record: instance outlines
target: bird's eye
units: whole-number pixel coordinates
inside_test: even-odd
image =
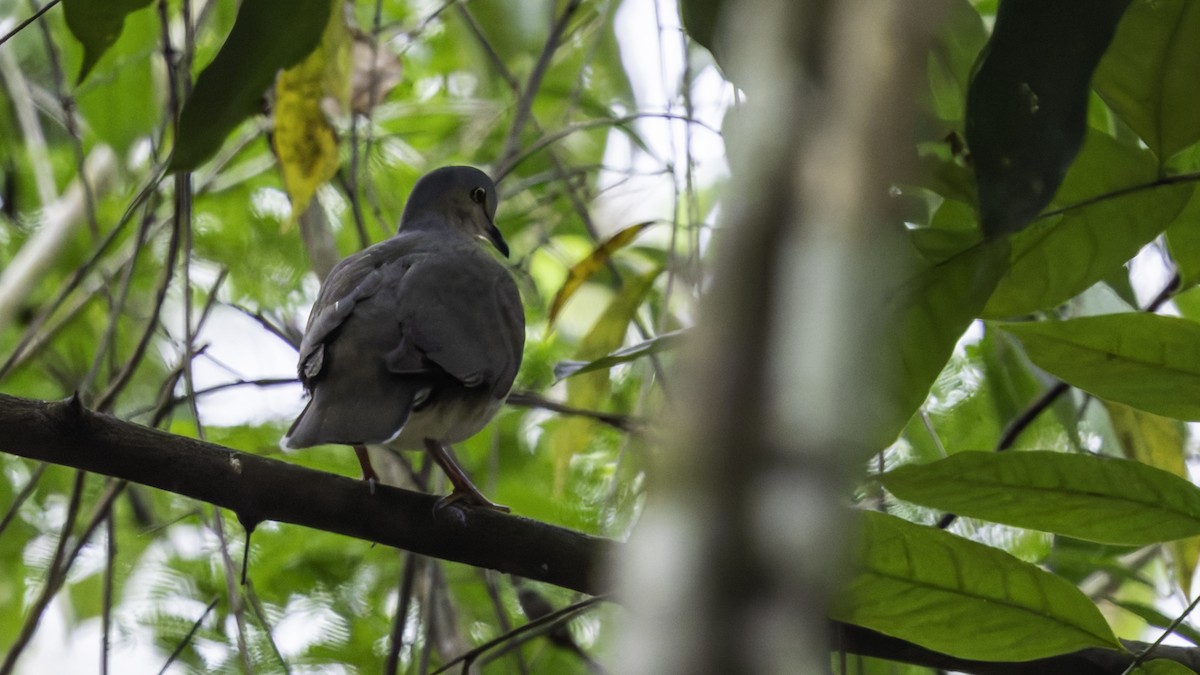
[[[485,203],[486,199],[486,192],[484,188],[480,187],[475,187],[471,194],[471,197],[474,202],[481,205]]]

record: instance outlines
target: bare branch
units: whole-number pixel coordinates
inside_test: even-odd
[[[265,520],[291,523],[351,536],[433,557],[497,570],[587,593],[603,593],[609,582],[597,574],[620,543],[519,517],[483,510],[450,507],[434,512],[437,496],[380,485],[373,496],[364,482],[318,471],[143,427],[84,409],[77,400],[49,403],[0,394],[0,451],[113,476],[208,502],[234,511],[248,529]]]

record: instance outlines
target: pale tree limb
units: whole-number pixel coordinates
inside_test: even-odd
[[[631,606],[616,671],[629,674],[814,673],[829,671],[829,627],[824,611],[842,568],[850,521],[842,504],[861,462],[873,454],[883,432],[875,427],[889,369],[875,358],[885,337],[872,322],[899,270],[888,269],[901,221],[893,217],[888,190],[910,162],[912,94],[925,71],[929,33],[936,25],[941,2],[883,3],[868,0],[758,1],[730,4],[723,20],[749,96],[729,137],[732,183],[722,200],[722,245],[712,266],[712,286],[701,304],[697,335],[684,354],[674,442],[657,459],[644,515],[621,563],[622,589]]]

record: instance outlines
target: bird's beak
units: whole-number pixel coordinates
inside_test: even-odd
[[[489,226],[486,232],[487,237],[506,258],[509,257],[509,248],[498,228],[493,223],[489,223]]]

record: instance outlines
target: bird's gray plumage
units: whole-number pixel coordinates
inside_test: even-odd
[[[327,443],[358,445],[387,443],[398,448],[421,448],[427,439],[447,444],[473,436],[488,422],[508,394],[520,364],[524,338],[524,317],[519,293],[507,269],[484,249],[483,236],[507,254],[507,247],[492,221],[496,206],[496,189],[486,174],[469,167],[446,167],[426,175],[414,186],[396,236],[344,259],[329,273],[315,302],[300,349],[299,375],[312,397],[283,440],[285,447],[300,448]]]

